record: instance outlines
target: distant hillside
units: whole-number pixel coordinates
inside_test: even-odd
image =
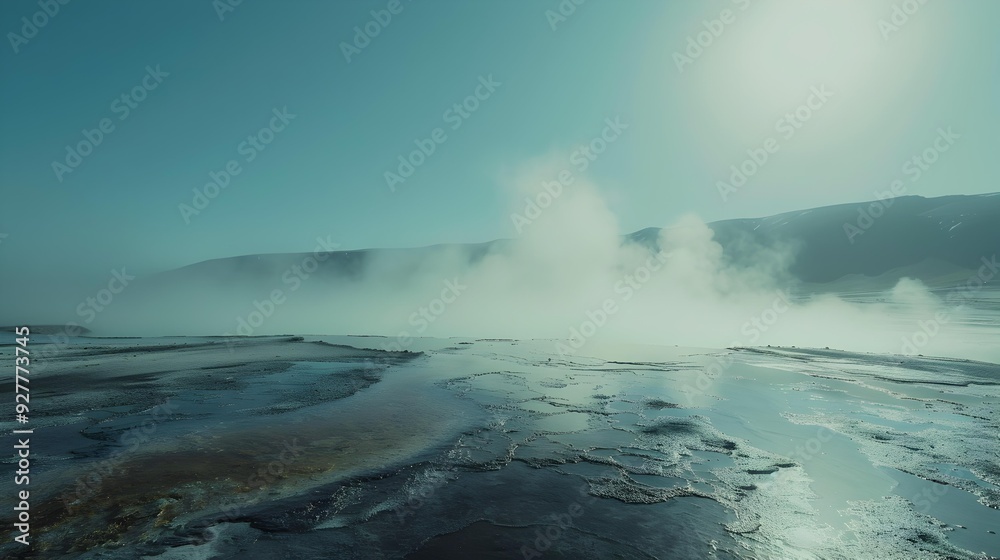
[[[711,225],[723,247],[732,247],[742,237],[747,236],[759,242],[791,241],[801,245],[791,272],[804,282],[825,283],[850,275],[873,277],[884,275],[908,266],[910,273],[928,280],[954,272],[954,268],[975,269],[982,265],[981,260],[1000,252],[1000,193],[987,195],[955,196],[932,198],[909,196],[892,199],[889,208],[883,203],[845,204],[787,213],[761,219],[721,221]],[[866,215],[878,214],[882,210],[881,217],[866,219]],[[932,266],[936,263],[953,266]]]
[[[982,258],[989,258],[1000,251],[1000,193],[993,194],[929,198],[906,196],[887,201],[837,205],[786,213],[763,218],[719,221],[709,224],[727,255],[734,259],[742,258],[741,249],[749,242],[766,246],[785,244],[796,248],[796,257],[790,271],[802,282],[815,287],[836,281],[852,289],[859,289],[867,283],[879,287],[891,286],[900,276],[915,277],[933,284],[953,281],[980,267]],[[242,256],[206,261],[164,273],[151,280],[160,284],[194,282],[201,286],[210,284],[222,287],[280,278],[282,272],[307,257],[310,253],[291,253]],[[315,274],[331,280],[359,278],[374,257],[402,263],[402,270],[418,270],[426,260],[447,251],[452,251],[473,262],[510,241],[499,240],[488,243],[405,249],[376,249],[330,252]],[[626,236],[629,240],[653,246],[659,236],[661,228],[648,228]]]

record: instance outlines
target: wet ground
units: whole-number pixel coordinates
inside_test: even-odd
[[[780,349],[705,350],[591,343],[571,359],[558,356],[551,341],[417,340],[406,354],[377,351],[382,339],[366,337],[261,337],[239,342],[208,338],[138,339],[75,339],[47,362],[32,382],[32,556],[5,542],[0,551],[6,557],[65,558],[409,558],[413,559],[488,558],[986,558],[1000,556],[1000,366],[978,362],[877,356],[822,350]],[[3,496],[15,492],[8,480]]]

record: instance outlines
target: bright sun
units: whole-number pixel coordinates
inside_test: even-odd
[[[898,89],[908,77],[921,72],[921,64],[927,60],[928,39],[918,22],[908,25],[905,36],[887,41],[880,30],[879,21],[890,16],[891,4],[866,0],[761,0],[747,3],[744,11],[734,7],[735,17],[701,54],[683,69],[682,79],[670,81],[689,94],[695,107],[701,107],[701,127],[714,127],[715,133],[730,134],[738,143],[757,142],[760,134],[766,134],[775,120],[804,102],[814,87],[824,87],[834,92],[837,102],[850,104],[848,113],[856,123],[875,117],[888,100],[907,93]],[[825,138],[832,142],[844,141],[839,132],[851,123],[838,122]]]
[[[731,38],[734,48],[727,65],[720,65],[719,72],[733,72],[747,95],[760,101],[783,98],[789,92],[796,93],[818,83],[826,83],[846,91],[866,79],[877,61],[883,43],[877,27],[879,15],[873,3],[854,0],[813,0],[806,2],[764,2],[749,9],[743,26],[734,25]]]

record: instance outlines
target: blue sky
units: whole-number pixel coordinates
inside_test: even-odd
[[[997,22],[1000,4],[986,0],[906,5],[905,22],[892,1],[723,1],[696,3],[586,1],[558,19],[559,1],[478,2],[402,0],[387,25],[369,24],[391,2],[245,1],[219,16],[211,0],[76,2],[43,19],[37,0],[0,3],[5,41],[1,51],[4,136],[0,148],[0,188],[7,210],[0,225],[0,257],[7,272],[47,277],[66,269],[102,271],[127,264],[140,273],[241,254],[312,250],[317,236],[331,236],[345,249],[475,242],[517,235],[509,216],[518,205],[502,179],[539,156],[561,158],[600,135],[607,119],[618,118],[629,127],[586,169],[619,219],[621,233],[668,224],[688,211],[708,220],[762,215],[819,205],[870,199],[899,177],[907,181],[907,193],[928,196],[995,191],[996,131],[1000,131]],[[384,176],[439,126],[448,137],[393,193]],[[723,198],[718,184],[771,137],[780,147],[746,184]],[[179,209],[232,159],[242,170],[199,214],[184,217]],[[904,163],[933,145],[939,129],[951,127],[960,138],[913,182],[903,172]],[[115,128],[69,173],[52,170],[103,118]],[[454,131],[443,117],[450,107],[475,93],[481,77],[500,83]],[[294,116],[260,152],[240,145],[285,109]],[[125,113],[120,96],[142,86],[149,67],[167,74]],[[778,128],[783,116],[811,103],[808,119],[788,138]],[[346,61],[342,46],[367,24],[380,32]],[[24,17],[47,22],[23,42]],[[833,93],[824,101],[810,97],[821,85]]]

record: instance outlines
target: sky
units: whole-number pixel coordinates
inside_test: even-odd
[[[569,0],[478,2],[413,0],[345,2],[217,0],[67,2],[3,1],[0,12],[5,41],[0,50],[3,135],[0,145],[0,189],[6,210],[0,221],[0,282],[25,286],[54,285],[74,271],[106,279],[109,269],[127,266],[130,273],[155,272],[223,256],[312,250],[318,237],[334,240],[340,249],[421,246],[517,237],[515,214],[526,211],[524,191],[509,188],[510,178],[539,158],[564,162],[565,177],[590,180],[614,213],[621,233],[668,224],[690,212],[707,221],[760,216],[823,205],[868,200],[903,179],[906,194],[930,196],[995,192],[996,131],[1000,128],[1000,44],[995,29],[1000,7],[996,1],[754,0],[691,2]]]

